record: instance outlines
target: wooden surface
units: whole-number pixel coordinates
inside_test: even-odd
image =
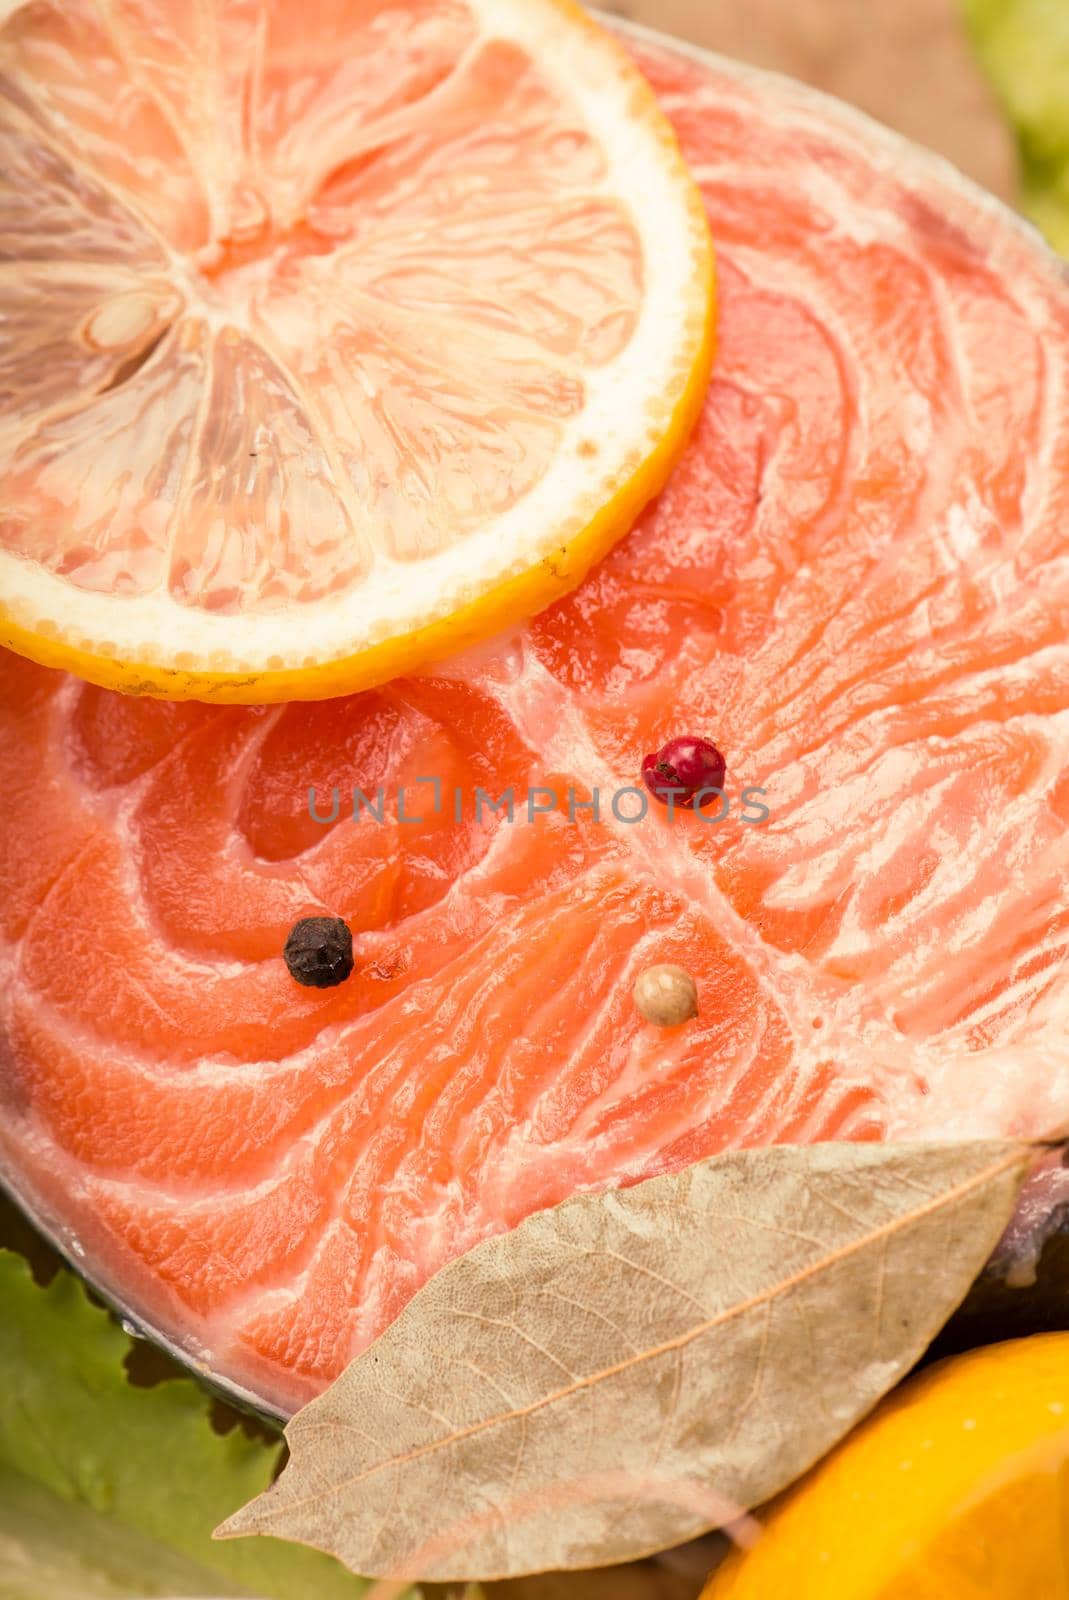
[[[944,154],[969,175],[1004,198],[1013,199],[1017,186],[1014,141],[972,56],[961,18],[961,0],[600,0],[604,9],[746,61],[790,74],[853,103],[912,138]]]

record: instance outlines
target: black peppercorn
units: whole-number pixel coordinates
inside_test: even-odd
[[[349,927],[342,919],[327,917],[305,917],[296,922],[285,943],[283,954],[290,975],[301,985],[322,988],[333,987],[348,978],[353,969],[352,937]]]

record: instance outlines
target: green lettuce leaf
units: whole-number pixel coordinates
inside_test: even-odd
[[[249,1437],[240,1425],[222,1435],[210,1423],[210,1401],[194,1380],[178,1376],[145,1388],[130,1383],[123,1365],[132,1343],[107,1312],[93,1304],[73,1273],[61,1269],[45,1288],[36,1283],[23,1256],[0,1249],[0,1600],[146,1600],[150,1597],[257,1596],[265,1600],[358,1600],[370,1586],[318,1552],[269,1538],[220,1543],[209,1536],[218,1523],[268,1485],[276,1469],[281,1445]]]
[[[1059,251],[1069,254],[1069,5],[1066,0],[962,0],[979,58],[1016,129],[1022,164],[1024,208]]]

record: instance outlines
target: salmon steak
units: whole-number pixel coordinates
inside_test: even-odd
[[[348,698],[250,708],[121,696],[8,653],[1,658],[0,1167],[6,1183],[103,1290],[216,1377],[287,1413],[321,1391],[440,1267],[479,1241],[575,1194],[632,1183],[741,1145],[1047,1133],[1069,1122],[1069,645],[1069,287],[1064,270],[1029,229],[943,164],[810,90],[635,35],[632,42],[703,192],[718,250],[719,304],[716,372],[694,438],[663,493],[578,589],[524,626],[430,670]],[[671,813],[642,786],[644,756],[683,735],[713,739],[728,765],[720,804]],[[352,976],[322,990],[294,982],[282,951],[303,916],[343,918],[353,932]],[[678,1028],[652,1025],[634,1004],[635,978],[666,961],[693,975],[699,1015]]]

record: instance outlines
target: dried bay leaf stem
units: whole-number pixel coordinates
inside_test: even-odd
[[[489,1578],[624,1562],[694,1537],[776,1493],[834,1444],[912,1365],[964,1295],[1008,1221],[1032,1152],[1020,1142],[978,1142],[905,1145],[821,1145],[732,1152],[622,1191],[582,1196],[529,1218],[510,1233],[485,1242],[435,1275],[369,1350],[288,1425],[291,1460],[276,1485],[222,1525],[220,1537],[263,1533],[313,1544],[367,1575],[415,1579]]]

